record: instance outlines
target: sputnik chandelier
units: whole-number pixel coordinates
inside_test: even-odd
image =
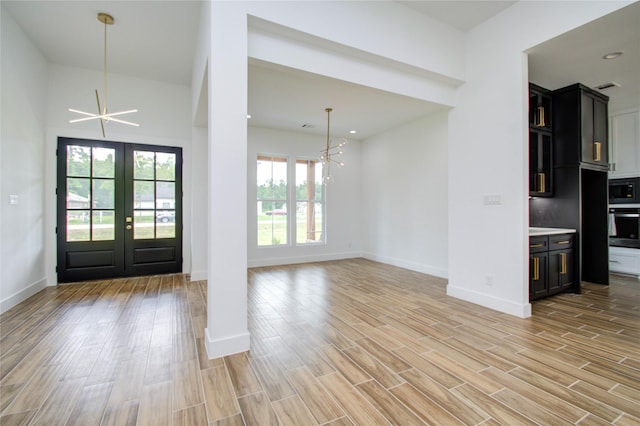
[[[331,164],[333,163],[341,167],[345,164],[338,159],[343,153],[342,149],[348,142],[346,138],[340,138],[337,144],[335,144],[330,135],[330,115],[333,109],[328,107],[324,109],[327,113],[327,131],[326,148],[321,151],[320,159],[323,165],[323,183],[328,184],[333,182],[330,170]]]
[[[138,127],[138,124],[120,119],[115,117],[136,112],[139,110],[135,109],[109,113],[107,106],[107,25],[114,25],[114,19],[111,15],[104,13],[99,13],[96,18],[104,24],[104,79],[103,102],[101,107],[100,98],[97,88],[95,92],[98,110],[97,114],[91,113],[69,108],[68,111],[79,114],[85,117],[70,120],[69,123],[74,123],[92,120],[99,118],[103,137],[106,137],[105,130],[105,123],[114,122]]]

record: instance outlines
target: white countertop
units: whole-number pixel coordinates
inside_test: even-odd
[[[529,227],[529,236],[553,235],[555,234],[576,233],[576,229],[560,228],[556,228],[534,227]]]

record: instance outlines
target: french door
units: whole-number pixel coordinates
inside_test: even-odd
[[[57,197],[57,266],[58,282],[69,282],[118,277],[182,272],[182,148],[65,138],[58,138]]]

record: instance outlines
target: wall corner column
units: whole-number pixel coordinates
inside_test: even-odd
[[[215,358],[249,350],[250,344],[247,315],[247,127],[246,119],[247,107],[247,20],[246,13],[240,4],[231,2],[211,2],[210,19],[211,30],[208,69],[208,147],[208,184],[209,190],[208,213],[208,278],[206,347],[209,358]]]

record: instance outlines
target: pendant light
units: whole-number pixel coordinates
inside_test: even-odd
[[[330,169],[332,163],[334,163],[341,167],[345,164],[338,159],[343,153],[342,149],[347,143],[347,138],[340,138],[338,144],[332,144],[334,143],[330,135],[330,115],[333,110],[329,107],[324,109],[327,113],[327,130],[326,147],[321,152],[320,160],[322,161],[323,167],[323,183],[328,184],[333,182]]]
[[[100,22],[104,24],[104,79],[103,102],[101,107],[99,92],[96,88],[95,92],[98,110],[97,114],[91,113],[69,108],[68,111],[80,114],[86,117],[71,120],[68,122],[73,123],[92,120],[99,118],[103,137],[106,137],[104,123],[115,122],[138,127],[138,124],[120,119],[115,117],[136,112],[139,110],[135,109],[110,113],[107,107],[107,25],[114,25],[114,19],[111,15],[104,13],[98,13],[97,18]]]

